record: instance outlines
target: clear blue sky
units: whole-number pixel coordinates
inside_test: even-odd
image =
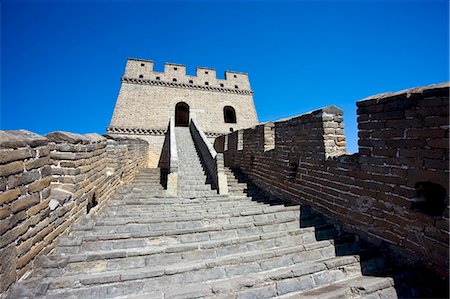
[[[41,134],[61,130],[83,133],[93,132],[104,133],[112,115],[127,57],[155,60],[157,70],[162,70],[164,62],[185,63],[189,74],[194,74],[196,65],[216,68],[220,78],[225,70],[248,72],[253,90],[256,109],[261,122],[292,116],[333,104],[343,109],[348,151],[357,152],[356,101],[374,94],[447,81],[449,75],[448,0],[398,1],[353,1],[225,2],[75,1],[2,1],[1,5],[1,129],[26,129]]]

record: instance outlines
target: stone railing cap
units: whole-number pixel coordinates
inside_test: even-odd
[[[57,131],[45,135],[49,140],[57,143],[61,143],[68,142],[66,143],[76,144],[80,143],[83,144],[87,144],[91,142],[89,138],[83,135],[79,134],[61,131]]]
[[[335,114],[340,114],[340,116],[343,112],[341,109],[335,106],[328,106],[312,111],[311,111],[294,116],[281,119],[278,120],[273,123],[278,123],[285,122],[299,118],[309,115],[316,116],[320,116],[324,113]]]
[[[4,131],[0,131],[0,148],[17,148],[21,147],[28,146],[34,147],[48,144],[48,139],[41,135],[25,130],[6,130]]]
[[[103,136],[99,134],[95,133],[88,133],[83,135],[88,138],[91,142],[96,143],[103,142],[101,141],[105,141],[108,139]]]
[[[444,82],[442,83],[434,84],[426,86],[419,87],[406,89],[395,92],[387,92],[370,96],[363,99],[357,102],[357,106],[359,104],[367,104],[367,102],[380,100],[381,99],[394,97],[404,95],[408,97],[409,97],[410,94],[420,94],[426,92],[430,92],[434,90],[449,89],[450,85],[450,82]]]
[[[147,141],[141,138],[132,136],[126,136],[118,135],[104,134],[103,137],[107,139],[109,142],[109,140],[116,141],[129,141],[143,143],[148,143]]]

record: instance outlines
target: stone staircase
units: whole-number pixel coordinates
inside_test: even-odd
[[[48,255],[39,257],[30,276],[13,286],[8,298],[311,298],[397,298],[397,293],[405,297],[413,297],[414,291],[409,285],[400,283],[410,274],[390,265],[381,254],[355,236],[343,233],[333,222],[305,206],[284,202],[266,195],[237,170],[226,169],[230,193],[226,196],[218,195],[209,185],[187,128],[176,128],[180,172],[181,194],[176,197],[169,197],[163,188],[159,169],[142,169],[133,183],[118,190],[101,209],[78,219],[64,236],[59,237],[56,248]]]
[[[211,185],[209,182],[208,177],[203,167],[199,156],[196,149],[188,127],[176,127],[175,132],[177,147],[179,171],[179,195],[188,198],[205,197],[217,195],[217,190],[212,190]]]
[[[242,177],[235,176],[229,171],[231,195],[206,198],[162,197],[164,192],[159,182],[159,170],[143,169],[132,184],[114,195],[100,211],[93,215],[87,215],[74,224],[67,235],[60,238],[57,246],[51,254],[40,258],[31,277],[16,285],[10,294],[10,298],[105,298],[116,297],[139,298],[377,298],[395,298],[392,278],[361,275],[368,272],[379,273],[388,268],[382,257],[368,248],[363,247],[357,238],[343,234],[327,219],[304,206],[286,204],[266,197],[253,186],[244,183]]]

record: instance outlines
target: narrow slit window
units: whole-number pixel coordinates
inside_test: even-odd
[[[145,64],[143,63],[141,63],[141,67],[145,66]]]
[[[143,75],[139,75],[139,78],[143,78]]]
[[[177,79],[175,78],[172,79],[173,82],[177,82]]]
[[[156,80],[160,80],[160,77],[158,76],[157,75]]]
[[[209,85],[209,82],[205,82],[205,85]]]

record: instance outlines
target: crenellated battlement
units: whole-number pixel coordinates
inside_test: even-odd
[[[149,84],[161,82],[166,87],[169,82],[171,87],[188,88],[202,89],[223,92],[229,92],[245,94],[254,94],[252,93],[247,73],[228,71],[224,72],[225,79],[218,79],[216,75],[216,70],[212,68],[201,67],[197,67],[195,76],[186,75],[186,66],[182,64],[170,63],[165,63],[164,68],[164,72],[158,72],[154,71],[154,61],[131,58],[127,62],[125,72],[122,81],[125,82],[143,84]]]

